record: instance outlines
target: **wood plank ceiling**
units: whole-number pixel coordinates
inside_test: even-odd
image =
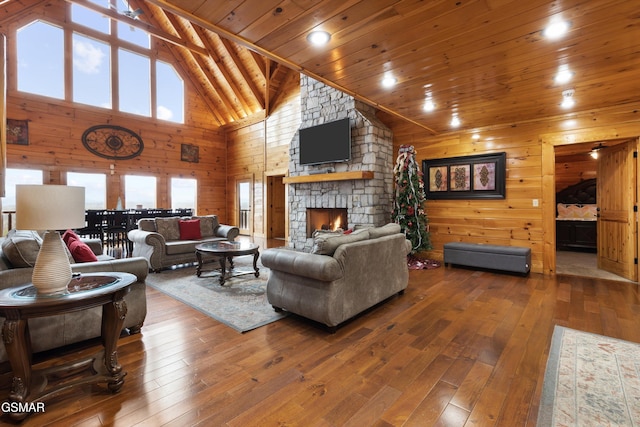
[[[289,70],[306,74],[344,91],[386,112],[419,125],[436,135],[452,131],[451,120],[454,114],[460,118],[462,130],[569,116],[578,112],[594,112],[623,104],[636,104],[640,99],[640,12],[635,1],[611,0],[268,0],[130,0],[130,9],[143,11],[136,23],[148,23],[148,28],[174,46],[176,58],[190,69],[196,85],[206,99],[221,125],[239,121],[256,114],[267,115]],[[567,35],[551,41],[543,35],[543,30],[551,21],[560,18],[567,20],[570,26]],[[332,40],[324,47],[312,47],[306,39],[310,31],[319,29],[329,31]],[[554,77],[561,66],[568,66],[573,76],[571,81],[561,84],[554,82]],[[571,110],[560,107],[565,90],[573,90],[575,105]],[[380,83],[385,76],[393,76],[398,82],[393,88],[384,88]],[[424,111],[425,99],[430,96],[436,107],[434,111]],[[89,0],[69,0],[87,5]]]
[[[636,103],[640,98],[640,44],[640,13],[636,2],[616,0],[442,0],[436,1],[392,0],[238,0],[219,2],[199,0],[147,0],[217,33],[230,38],[292,68],[319,78],[395,115],[403,117],[438,133],[451,131],[451,117],[456,112],[465,128],[514,123],[562,116],[578,111],[592,111],[626,103]],[[541,32],[553,19],[567,19],[570,25],[568,34],[557,40],[546,39]],[[311,47],[306,39],[308,32],[320,28],[331,33],[331,41],[323,48]],[[568,65],[574,78],[567,84],[554,84],[554,77],[561,65]],[[560,105],[564,90],[574,90],[575,108],[566,111]],[[397,78],[397,85],[390,89],[382,88],[381,81],[386,74]],[[429,92],[438,108],[430,114],[422,108]]]

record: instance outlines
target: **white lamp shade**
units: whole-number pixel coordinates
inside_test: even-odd
[[[85,227],[85,188],[62,185],[16,185],[16,228],[22,230],[64,230]]]

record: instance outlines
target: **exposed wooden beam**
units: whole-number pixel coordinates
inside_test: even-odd
[[[245,100],[232,75],[230,74],[221,58],[217,54],[214,46],[208,36],[207,31],[197,26],[193,26],[193,29],[209,52],[212,65],[217,68],[219,73],[223,75],[226,82],[243,110],[245,116],[252,112],[250,107]]]
[[[252,93],[259,104],[264,108],[265,103],[263,98],[261,92],[254,82],[252,77],[249,73],[247,69],[248,67],[243,62],[234,49],[229,40],[220,37],[215,33],[211,33],[217,37],[221,44],[221,48],[224,48],[226,52],[229,57],[236,65],[239,71],[242,75]],[[260,69],[261,74],[263,69]]]
[[[227,111],[231,120],[237,120],[241,117],[236,110],[231,100],[229,99],[221,88],[216,88],[216,84],[218,81],[209,69],[207,61],[201,56],[192,54],[192,58],[197,64],[201,71],[206,77],[209,82],[212,91],[218,99],[224,106],[225,111]],[[174,29],[179,34],[182,32],[181,25],[176,15],[167,14],[167,19]]]

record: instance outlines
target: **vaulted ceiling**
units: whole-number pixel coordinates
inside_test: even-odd
[[[450,132],[452,114],[457,113],[463,128],[508,124],[569,115],[578,111],[594,111],[640,100],[640,10],[634,1],[610,0],[358,0],[146,0],[153,4],[291,68],[318,78],[392,114],[406,119],[437,133]],[[552,41],[542,35],[543,30],[553,19],[566,19],[570,26],[567,35]],[[309,32],[318,29],[327,30],[333,37],[324,48],[311,47],[306,38]],[[553,79],[561,65],[567,65],[574,74],[570,83],[556,84]],[[573,89],[575,106],[569,110],[561,108],[562,92]],[[380,83],[387,74],[397,79],[397,85],[387,90]],[[423,109],[428,92],[436,105],[436,111],[428,112]]]
[[[177,61],[190,70],[194,83],[213,111],[220,125],[236,122],[257,115],[268,115],[283,83],[291,73],[304,73],[337,88],[394,116],[414,123],[435,134],[450,132],[452,115],[458,115],[463,129],[520,123],[544,119],[569,117],[578,112],[591,112],[640,101],[640,12],[635,1],[607,0],[217,0],[129,0],[130,8],[142,12],[133,22],[173,45]],[[553,41],[543,36],[543,29],[552,21],[560,18],[568,20],[570,31],[563,37]],[[328,31],[332,37],[325,47],[314,47],[307,40],[307,34],[318,29]],[[569,83],[555,83],[554,77],[562,65],[569,67],[574,76]],[[565,109],[559,105],[566,90],[573,91],[574,108]],[[394,87],[386,88],[380,83],[385,76],[392,76],[398,81]],[[435,111],[424,111],[425,99],[430,96],[435,104]],[[91,7],[89,0],[68,0]],[[113,11],[113,15],[122,19],[122,13]],[[22,4],[28,0],[8,0]]]

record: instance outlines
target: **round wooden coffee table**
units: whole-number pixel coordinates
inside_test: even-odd
[[[257,262],[259,255],[259,245],[249,242],[242,242],[218,241],[199,244],[195,247],[198,264],[196,272],[197,276],[200,277],[203,265],[208,257],[219,261],[220,268],[219,283],[222,287],[227,278],[250,274],[254,274],[255,277],[259,277],[259,269],[257,266]],[[253,270],[238,270],[234,268],[233,257],[245,255],[253,255]],[[227,271],[227,260],[229,263],[229,271]]]
[[[32,284],[0,290],[0,316],[6,317],[2,329],[2,335],[13,376],[9,398],[9,402],[20,408],[29,407],[29,403],[38,403],[72,386],[91,383],[106,383],[110,391],[117,392],[123,386],[125,373],[117,359],[117,343],[124,321],[127,309],[126,304],[123,298],[129,291],[129,286],[136,281],[136,276],[128,273],[108,272],[110,273],[84,273],[72,279],[65,293],[48,295],[38,294]],[[28,324],[28,319],[68,313],[102,305],[102,341],[104,349],[93,357],[41,370],[32,370],[32,350]],[[77,375],[83,372],[89,372],[89,376],[61,382],[57,384],[49,379],[58,379]],[[30,413],[19,411],[8,413],[13,420],[21,420]]]

